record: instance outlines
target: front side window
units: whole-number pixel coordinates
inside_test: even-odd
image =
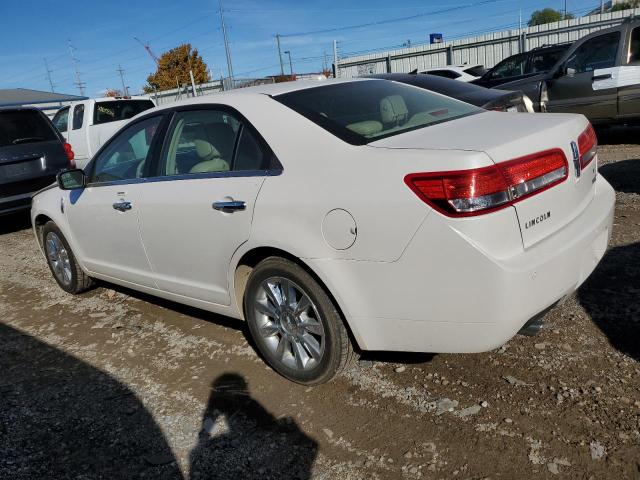
[[[590,72],[598,69],[602,69],[614,67],[616,63],[616,56],[618,49],[620,38],[620,32],[613,32],[592,38],[584,43],[573,52],[566,64],[567,69],[572,69],[575,74],[579,73]]]
[[[279,95],[273,98],[345,141],[355,145],[365,144],[376,140],[481,112],[479,108],[420,88],[385,80],[365,80],[310,88]]]
[[[506,78],[523,75],[525,74],[525,69],[527,61],[527,55],[518,55],[504,60],[494,67],[489,75],[491,80]]]
[[[63,108],[58,111],[53,118],[52,122],[57,129],[60,133],[64,133],[67,131],[68,127],[69,107]]]
[[[640,65],[640,27],[636,27],[632,32],[630,44],[630,49],[628,57],[628,65]]]
[[[127,128],[111,141],[95,160],[90,182],[97,183],[140,178],[143,176],[144,168],[149,157],[152,143],[162,119],[162,116],[155,116],[136,123]]]
[[[144,111],[154,107],[152,100],[113,100],[109,101],[98,102],[95,104],[93,124],[100,124],[129,119]]]
[[[72,126],[73,130],[76,130],[81,128],[83,124],[84,112],[84,104],[79,104],[74,107],[73,116],[73,121]]]
[[[528,73],[544,73],[549,71],[560,59],[564,53],[564,50],[554,50],[550,51],[532,54],[529,68]]]

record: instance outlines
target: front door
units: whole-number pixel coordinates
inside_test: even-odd
[[[151,156],[154,137],[163,117],[156,116],[135,123],[113,139],[88,168],[88,182],[86,188],[71,191],[66,210],[81,258],[88,270],[105,276],[143,286],[155,287],[150,268],[140,236],[139,194],[148,160]]]
[[[230,305],[229,282],[229,266],[234,252],[249,238],[254,207],[261,186],[269,172],[271,157],[270,151],[258,134],[238,113],[225,108],[212,106],[204,109],[180,111],[175,114],[158,166],[157,178],[143,186],[140,202],[142,237],[159,289],[198,300],[223,305]]]
[[[615,66],[620,42],[620,31],[615,31],[610,33],[597,36],[586,41],[571,52],[564,66],[566,74],[548,82],[548,111],[556,113],[582,113],[594,123],[616,118],[618,112],[617,88],[612,79],[610,69]]]

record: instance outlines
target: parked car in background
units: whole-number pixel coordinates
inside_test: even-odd
[[[419,72],[425,74],[429,74],[446,78],[463,82],[470,82],[477,79],[485,73],[486,69],[481,65],[474,65],[472,66],[466,65],[460,66],[449,66],[438,68],[429,69]]]
[[[78,168],[83,168],[104,142],[107,140],[131,118],[141,112],[154,107],[153,101],[147,98],[141,98],[105,97],[74,102],[67,106],[60,109],[53,118],[53,123],[71,145],[75,153],[75,158]]]
[[[614,27],[598,31],[584,37],[572,44],[554,66],[547,72],[520,80],[501,84],[499,88],[509,90],[521,90],[531,98],[537,111],[584,114],[593,124],[600,126],[640,122],[640,19],[633,17]]]
[[[474,84],[489,88],[495,87],[508,82],[513,82],[549,72],[565,53],[571,44],[558,45],[539,47],[527,52],[511,56],[503,60],[479,78],[472,81]]]
[[[97,278],[168,299],[247,321],[251,335],[264,359],[279,373],[297,382],[314,385],[328,380],[353,359],[354,349],[430,352],[475,352],[495,349],[582,284],[604,255],[611,233],[615,192],[597,171],[596,138],[587,120],[582,115],[531,115],[491,112],[420,88],[379,79],[273,83],[171,104],[139,115],[101,148],[85,170],[71,170],[58,175],[58,185],[34,196],[31,214],[35,233],[56,282],[68,293],[82,292]]]
[[[69,144],[67,144],[46,115],[36,108],[2,108],[0,112],[0,215],[27,209],[31,206],[31,197],[33,193],[55,182],[56,174],[63,169],[74,168],[73,153]]]
[[[528,112],[532,111],[530,103],[521,92],[514,92],[495,89],[489,89],[468,83],[448,79],[428,74],[413,74],[392,73],[372,75],[371,78],[386,79],[412,85],[460,100],[467,103],[489,110],[516,112]]]

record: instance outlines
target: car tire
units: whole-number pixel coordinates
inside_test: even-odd
[[[42,229],[42,245],[49,268],[54,278],[60,287],[65,291],[72,294],[76,294],[81,293],[89,289],[93,285],[93,281],[80,267],[66,239],[60,230],[54,222],[48,221]]]
[[[322,286],[309,273],[296,263],[280,257],[269,257],[258,264],[253,270],[247,282],[244,299],[244,312],[251,335],[261,355],[272,368],[285,377],[300,384],[317,385],[329,381],[337,374],[352,364],[355,358],[354,350],[342,318],[334,303]]]

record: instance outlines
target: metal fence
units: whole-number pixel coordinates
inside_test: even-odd
[[[250,79],[235,79],[225,78],[218,80],[196,85],[196,96],[209,95],[223,91],[274,82],[274,78]],[[194,97],[192,85],[184,85],[178,88],[149,94],[150,98],[154,99],[157,105],[170,103],[184,99]]]
[[[493,33],[480,36],[431,45],[423,45],[338,59],[337,76],[347,78],[370,74],[394,72],[409,72],[415,69],[422,70],[450,65],[477,64],[492,67],[503,59],[515,54],[527,51],[540,46],[572,42],[594,31],[618,25],[626,18],[635,15],[640,15],[640,8],[594,15],[542,25]]]

